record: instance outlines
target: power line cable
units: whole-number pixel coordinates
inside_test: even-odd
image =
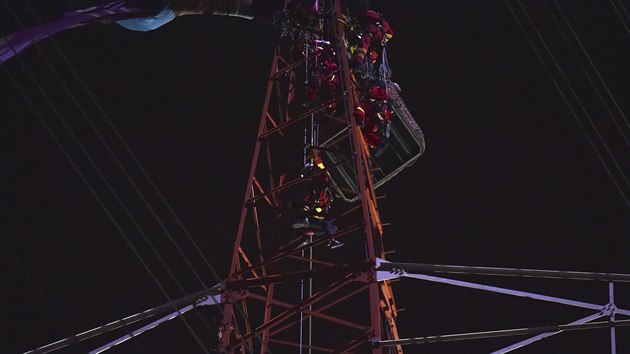
[[[603,157],[599,151],[584,125],[579,118],[576,112],[545,61],[542,55],[527,32],[523,24],[518,17],[508,0],[504,0],[515,20],[525,36],[544,68],[548,74],[563,100],[585,136],[587,140],[609,176],[612,180],[619,193],[626,204],[630,209],[630,202]],[[517,0],[517,2],[527,17],[534,30],[547,52],[561,76],[566,82],[568,81],[557,62],[539,33],[521,2]],[[569,84],[568,85],[571,91],[585,113],[592,127],[593,122],[577,97]],[[618,169],[620,168],[613,156],[611,156]],[[627,179],[625,179],[625,175],[621,172],[627,184]],[[595,132],[598,134],[598,130],[594,127]],[[601,143],[607,148],[605,142]]]
[[[87,114],[58,73],[48,60],[46,56],[40,51],[39,53],[44,59],[55,76],[90,126],[99,138],[128,180],[152,214],[158,223],[185,260],[204,287],[207,287],[181,250],[181,249],[155,211],[148,202],[107,142],[103,139],[102,135],[95,126]],[[119,195],[109,182],[107,178],[98,167],[96,163],[75,134],[62,117],[58,114],[66,130],[74,140],[108,189],[112,194],[126,215],[152,251],[184,296],[188,295],[186,291],[167,263],[156,248]],[[204,318],[197,313],[202,322],[208,330],[212,332],[212,330]],[[35,45],[36,48],[39,52],[39,47]]]
[[[518,3],[528,20],[533,29],[550,58],[554,64],[558,72],[566,84],[589,124],[593,130],[615,166],[622,178],[625,182],[626,186],[630,188],[630,183],[623,170],[620,166],[615,156],[609,147],[590,115],[582,103],[582,101],[577,94],[552,52],[532,19],[520,0],[517,0]],[[627,201],[625,194],[621,189],[620,192]],[[611,173],[611,178],[615,179],[613,174]],[[602,163],[606,163],[605,162],[602,158]]]
[[[80,177],[112,223],[141,263],[154,282],[158,287],[164,296],[171,302],[172,300],[162,285],[138,251],[132,243],[127,235],[111,212],[82,172],[51,128],[46,122],[39,112],[10,72],[2,65],[5,71],[14,85],[16,86],[31,108],[48,133],[70,163],[75,171]],[[86,153],[82,145],[68,126],[62,116],[38,82],[33,76],[21,59],[17,59],[31,80],[43,96],[46,102],[53,110],[61,120],[81,149]],[[186,319],[182,316],[180,316],[185,325],[205,353],[209,353],[199,338]],[[104,177],[98,168],[94,167],[100,176]],[[88,153],[86,157],[93,163]],[[104,182],[111,188],[105,179]]]
[[[545,7],[574,55],[584,73],[595,90],[598,96],[612,120],[622,136],[626,144],[630,146],[630,142],[628,139],[627,134],[615,117],[606,101],[603,97],[600,91],[585,67],[583,63],[571,42],[566,35],[556,17],[548,6],[546,0],[544,3]],[[608,96],[614,105],[626,126],[627,129],[630,129],[630,122],[620,107],[605,81],[601,75],[599,70],[592,60],[591,57],[560,6],[556,0],[554,0],[554,3],[558,9],[564,21],[579,45],[582,52],[587,59],[591,67],[596,74],[601,84],[605,89]]]
[[[50,69],[80,112],[83,117],[117,165],[154,218],[183,259],[204,288],[209,286],[202,280],[197,271],[167,228],[162,220],[157,214],[125,167],[123,165],[116,154],[95,125],[93,121],[81,106],[58,73],[44,54],[40,50],[40,55],[45,59]],[[105,118],[107,122],[132,158],[135,164],[139,167],[143,174],[149,181],[170,211],[172,210],[142,166],[113,124],[96,99],[76,71],[73,65],[68,61],[66,56],[53,40],[54,45],[70,70],[81,85],[83,90],[87,93],[90,99],[101,115]],[[39,21],[39,19],[31,6],[27,4],[33,16]],[[203,255],[195,241],[188,235],[191,241],[199,252]],[[219,280],[218,275],[210,265],[208,261],[204,258],[215,276]],[[180,220],[175,216],[177,220]]]
[[[192,237],[158,187],[133,152],[100,104],[92,92],[87,86],[75,69],[73,65],[57,44],[54,38],[50,37],[51,42],[84,91],[113,132],[142,174],[147,180],[161,201],[175,220],[215,278],[219,281],[222,281],[215,269],[210,263],[205,255],[201,250],[197,243]],[[133,186],[136,192],[147,206],[156,219],[159,219],[145,198],[115,155],[89,117],[84,114],[86,120],[92,129],[96,132],[99,139],[103,144],[115,160],[119,167]],[[207,289],[207,284],[205,284],[183,253],[181,249],[164,226],[162,222],[158,220],[170,240],[176,247],[178,252],[184,259],[189,267],[193,270],[195,275],[203,286]],[[27,3],[29,9],[35,18],[39,21],[32,7]]]
[[[53,43],[77,78],[106,120],[126,149],[148,180],[153,188],[159,196],[162,201],[176,220],[178,224],[184,231],[193,245],[215,277],[220,280],[218,275],[196,243],[173,210],[148,174],[146,172],[136,157],[109,119],[91,93],[80,78],[73,66],[68,61],[66,57],[53,40]],[[98,130],[76,101],[74,97],[67,88],[63,81],[49,63],[49,65],[61,83],[69,94],[92,128],[97,134],[102,143],[104,144],[123,172],[152,213],[171,241],[176,247],[180,254],[191,268],[200,282],[206,287],[206,285],[181,250],[179,246],[170,234],[151,206],[147,203],[146,199],[133,180],[129,175],[109,146],[102,137]],[[31,12],[35,15],[31,7]],[[130,219],[133,216],[129,215]]]
[[[114,160],[141,199],[144,203],[176,249],[204,288],[209,287],[201,278],[196,270],[166,227],[137,185],[104,138],[87,114],[48,59],[44,53],[37,48],[40,54],[47,63],[50,69],[80,112],[85,120],[95,133],[108,152]],[[99,173],[124,210],[127,215],[132,221],[145,240],[159,259],[184,295],[187,295],[182,286],[146,235],[141,229],[129,211],[113,189],[107,182],[104,176],[99,171]],[[67,59],[62,50],[53,42],[53,43],[60,54],[77,79],[81,84],[101,113],[107,120],[110,126],[115,130],[113,125],[98,103],[79,76],[73,66]],[[30,5],[26,3],[31,13],[36,20],[41,23],[41,21],[36,14]],[[129,153],[133,155],[131,151],[118,132],[116,131],[117,136],[123,143]],[[202,316],[198,315],[208,330],[212,331],[210,327]],[[166,201],[153,182],[150,182],[165,203]],[[147,177],[148,176],[137,159],[133,156],[136,163]],[[199,248],[192,238],[188,235],[196,248],[200,252]],[[12,10],[13,15],[20,24],[20,20]],[[218,280],[218,276],[210,265],[211,270]],[[209,266],[209,263],[204,256],[205,261]],[[95,164],[90,161],[96,170]],[[85,154],[89,157],[87,152],[83,150]],[[167,205],[171,211],[170,205]]]
[[[613,8],[618,17],[627,33],[630,35],[630,29],[623,16],[624,15],[630,22],[630,15],[626,10],[622,2],[620,1],[619,0],[619,4],[615,4],[615,0],[609,0],[609,2]],[[619,8],[616,7],[619,6]]]
[[[153,180],[144,168],[125,140],[114,125],[109,117],[102,108],[98,101],[76,71],[63,52],[51,36],[50,39],[64,61],[84,90],[123,146],[126,151],[147,180],[161,201],[175,220],[213,275],[218,282],[222,283],[223,281],[218,274],[189,232]],[[136,192],[145,204],[184,260],[204,288],[209,287],[202,279],[158,216],[121,163],[87,115],[81,110],[85,119],[101,141],[124,174],[132,185]],[[38,22],[39,20],[31,6],[27,3],[29,9]],[[240,307],[237,308],[241,315],[245,317],[245,315]],[[259,335],[255,336],[260,340],[262,340]],[[219,307],[220,311],[223,312],[223,308]],[[62,81],[57,74],[58,80]]]
[[[49,297],[42,289],[33,278],[24,265],[21,261],[15,250],[13,250],[4,237],[0,237],[3,245],[10,257],[13,262],[18,265],[18,266],[24,275],[35,289],[37,294],[43,299],[47,306],[51,309],[54,316],[56,320],[60,323],[64,330],[68,333],[73,333],[73,330],[71,329],[66,321],[53,305]],[[81,343],[76,343],[79,347],[82,352],[87,352],[86,347],[85,349]]]
[[[162,202],[173,217],[186,236],[218,282],[222,283],[223,281],[181,221],[153,180],[144,168],[125,140],[116,128],[109,117],[102,108],[98,101],[94,96],[63,52],[56,43],[53,38],[49,38],[64,61],[84,90],[123,146],[136,165],[140,170]],[[135,192],[138,194],[178,252],[204,288],[208,288],[208,286],[202,279],[196,270],[166,227],[138,187],[106,141],[95,126],[93,122],[81,107],[58,74],[47,59],[45,55],[40,50],[40,52],[59,81],[68,93],[88,124],[97,135],[100,140],[133,187]],[[29,9],[37,21],[41,22],[30,5],[26,3]],[[237,307],[241,315],[245,317],[245,315],[240,307]],[[151,244],[144,234],[143,234],[147,243]],[[223,312],[223,308],[219,307],[219,311]],[[255,336],[260,340],[262,340],[259,335]],[[209,328],[206,322],[202,319],[205,325]],[[157,251],[154,251],[158,257]],[[116,193],[110,188],[114,194]],[[124,212],[128,212],[126,208]]]
[[[37,203],[36,198],[32,195],[28,189],[23,186],[16,173],[13,169],[9,168],[9,173],[13,175],[13,178],[30,202],[35,205],[41,214],[41,218],[45,219],[47,226],[51,230],[57,241],[66,251],[70,253],[74,262],[73,266],[81,272],[95,291],[100,297],[102,301],[109,309],[115,317],[119,318],[123,315],[113,305],[107,296],[104,295],[104,291],[100,288],[83,263],[79,258],[74,250],[66,241],[67,241],[56,229],[47,214],[43,212],[43,207]],[[134,340],[133,343],[141,352],[146,353],[146,352],[139,342]],[[4,166],[9,166],[9,163],[3,163]],[[0,154],[0,160],[2,157]]]
[[[217,280],[222,280],[216,271],[189,232],[155,183],[120,133],[91,91],[87,86],[63,52],[56,43],[53,38],[49,38],[63,59],[66,64],[100,113],[114,133],[136,165],[142,173],[171,215],[176,221],[200,256]],[[194,271],[194,267],[190,264],[181,249],[173,239],[159,218],[149,204],[146,199],[118,159],[115,154],[94,125],[87,115],[84,115],[89,124],[97,134],[100,140],[115,160],[119,167],[133,186],[135,190],[167,234],[191,269]],[[196,271],[195,274],[203,286],[207,287]],[[34,13],[29,4],[30,10]]]

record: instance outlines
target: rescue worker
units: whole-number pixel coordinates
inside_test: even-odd
[[[357,106],[354,112],[354,117],[358,126],[360,127],[365,141],[369,147],[375,150],[375,155],[378,156],[382,153],[385,147],[387,137],[389,137],[389,133],[392,111],[384,82],[377,81],[373,81],[369,83],[364,97]]]
[[[315,105],[319,102],[328,102],[332,100],[336,97],[338,85],[340,81],[338,73],[338,65],[333,60],[327,59],[323,61],[315,63],[309,74],[309,79],[307,83],[307,100],[306,107],[311,107]],[[330,111],[334,111],[335,107],[335,103],[333,103],[327,107]]]
[[[302,202],[302,210],[310,215],[299,219],[293,223],[293,229],[299,229],[303,228],[307,229],[305,235],[312,236],[317,234],[317,230],[323,231],[323,233],[330,236],[336,233],[338,229],[331,221],[327,219],[332,203],[334,194],[331,177],[328,172],[320,172],[324,167],[321,157],[311,148],[309,152],[313,157],[313,163],[306,164],[302,174],[302,178],[310,178],[308,185],[308,191]],[[335,249],[344,245],[335,239],[331,239],[326,246]]]
[[[360,27],[359,41],[353,53],[353,57],[356,63],[360,65],[363,64],[368,53],[369,53],[373,61],[375,61],[381,48],[385,46],[394,33],[388,21],[384,19],[380,13],[370,10],[368,10],[361,13],[357,20]]]

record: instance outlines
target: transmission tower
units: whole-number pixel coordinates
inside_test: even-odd
[[[223,352],[284,352],[290,348],[316,352],[384,352],[374,344],[384,338],[397,339],[397,311],[393,291],[388,281],[378,282],[376,276],[377,261],[385,258],[383,224],[380,217],[375,189],[418,158],[425,148],[422,133],[401,103],[395,106],[393,133],[386,149],[391,156],[369,147],[353,114],[360,99],[362,78],[357,70],[351,70],[346,36],[351,27],[347,10],[340,0],[317,3],[317,16],[299,20],[301,9],[296,9],[284,23],[285,35],[275,50],[268,83],[228,277],[222,289],[225,305],[221,338]],[[300,200],[309,190],[311,184],[324,176],[331,179],[334,203],[326,220],[318,220],[315,210],[300,208]],[[337,65],[315,79],[313,72],[326,61]],[[318,92],[333,79],[336,87],[327,96]],[[295,220],[310,220],[311,224],[295,226]],[[388,81],[387,89],[394,97],[396,88]],[[391,352],[402,353],[402,347],[387,348]],[[304,173],[305,166],[313,166],[315,172]]]
[[[630,317],[630,309],[619,308],[615,302],[615,283],[630,283],[630,274],[524,269],[387,262],[384,227],[379,214],[377,189],[419,158],[425,149],[423,133],[400,98],[397,85],[389,80],[385,50],[359,64],[351,54],[361,31],[355,17],[341,0],[315,1],[315,9],[296,7],[289,9],[279,20],[284,32],[274,53],[230,265],[228,277],[216,286],[32,350],[26,354],[47,353],[143,321],[144,325],[94,349],[89,353],[101,353],[201,306],[221,306],[223,314],[218,351],[224,353],[403,353],[402,346],[514,336],[530,336],[492,352],[507,353],[563,332],[607,328],[610,334],[610,353],[616,353],[617,327],[630,327],[630,320],[615,317]],[[398,312],[390,281],[407,278],[547,302],[592,311],[587,315],[567,323],[479,332],[399,338],[396,321]],[[518,277],[608,282],[608,302],[593,303],[445,277],[446,274],[498,277]],[[370,97],[365,91],[374,81],[385,91],[391,110],[391,120],[386,129],[379,127],[384,144],[375,144],[368,135],[372,132],[361,125],[356,112]],[[315,198],[330,198],[326,206],[309,205],[314,189],[319,192],[324,183],[329,194],[317,194]]]

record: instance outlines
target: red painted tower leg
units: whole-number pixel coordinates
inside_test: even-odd
[[[223,284],[224,314],[221,347],[223,353],[258,352],[286,352],[291,348],[300,347],[310,352],[339,353],[348,352],[381,354],[383,350],[371,344],[383,338],[381,323],[383,317],[396,339],[395,310],[391,289],[388,284],[379,284],[376,279],[375,264],[377,258],[384,258],[382,230],[373,183],[369,152],[353,116],[358,91],[350,70],[344,38],[344,25],[338,20],[343,13],[341,0],[320,1],[327,17],[301,25],[289,24],[293,40],[283,37],[274,54],[239,223],[233,249],[229,276]],[[293,229],[291,221],[306,216],[315,221],[320,220],[295,205],[296,195],[307,189],[311,180],[322,174],[329,174],[334,181],[341,179],[356,187],[342,190],[344,198],[335,200],[330,217],[339,228],[337,232],[329,235],[322,231],[315,236],[306,236],[305,229]],[[308,101],[305,82],[310,79],[308,71],[326,56],[338,63],[339,69],[334,74],[341,78],[340,88],[333,99],[336,105],[332,110],[329,102]],[[302,154],[308,147],[320,152],[325,168],[305,177],[300,175],[301,166],[309,157]],[[330,249],[325,245],[332,239],[342,240],[346,245],[340,249]],[[315,326],[312,337],[304,338],[302,325]],[[304,138],[305,134],[319,137],[314,146]],[[305,257],[303,251],[314,248],[316,257]],[[309,291],[299,287],[310,283],[304,279],[313,279]]]

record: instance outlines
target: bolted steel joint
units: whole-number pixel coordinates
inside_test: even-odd
[[[614,304],[610,303],[606,305],[601,309],[601,314],[606,316],[610,317],[616,314],[617,310],[617,308]]]

